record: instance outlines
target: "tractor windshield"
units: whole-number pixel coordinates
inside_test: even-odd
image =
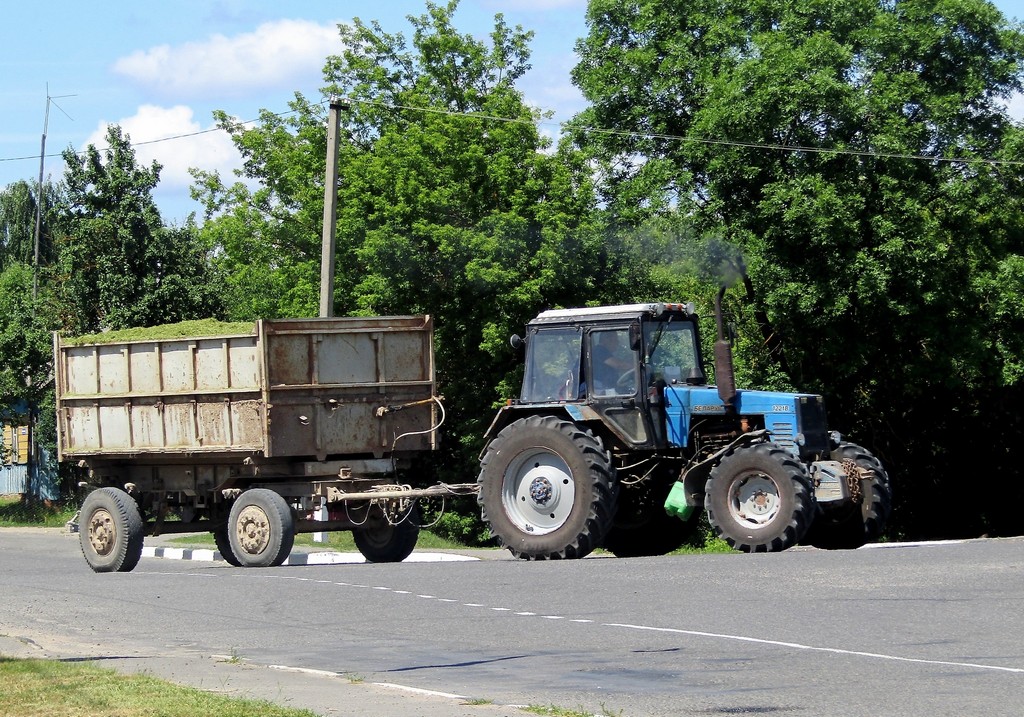
[[[694,322],[684,319],[670,320],[664,320],[644,323],[645,345],[647,354],[648,374],[652,379],[663,379],[667,384],[682,383],[704,383],[704,374],[700,363]]]
[[[570,327],[536,330],[530,337],[521,400],[528,403],[574,400],[579,397],[582,336],[580,329]]]

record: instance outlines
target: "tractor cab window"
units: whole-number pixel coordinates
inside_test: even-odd
[[[530,335],[521,400],[529,403],[546,402],[578,399],[580,395],[581,376],[582,334],[580,330],[572,327],[540,329]]]
[[[625,327],[608,330],[595,330],[590,333],[590,362],[593,381],[592,396],[634,395],[636,391],[636,382],[637,376],[635,355],[630,346],[629,330]]]
[[[668,384],[702,384],[706,382],[700,362],[694,323],[688,319],[648,322],[644,324],[645,344],[647,356],[648,376],[653,380],[662,379]]]

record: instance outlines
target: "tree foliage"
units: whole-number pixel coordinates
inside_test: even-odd
[[[716,232],[742,250],[749,277],[743,293],[772,360],[795,386],[825,392],[835,420],[883,456],[896,477],[907,533],[936,531],[928,516],[974,467],[980,440],[1009,477],[1017,466],[1005,446],[1016,443],[1017,413],[1009,408],[1021,395],[1019,285],[1022,241],[1021,131],[1006,115],[1004,101],[1020,88],[1024,37],[986,0],[876,0],[788,2],[781,0],[699,0],[692,2],[592,0],[588,10],[589,35],[576,46],[581,58],[573,76],[592,105],[576,121],[577,139],[601,164],[604,196],[616,221],[632,222],[653,212],[685,212],[699,230]],[[973,521],[942,527],[948,533],[1011,528],[992,503],[975,506]],[[1007,477],[993,489],[1020,492]]]
[[[166,228],[151,195],[159,180],[160,166],[154,162],[149,168],[138,166],[129,138],[116,126],[110,126],[107,135],[108,147],[101,152],[92,144],[80,155],[71,149],[64,151],[67,232],[60,237],[55,279],[63,311],[59,324],[71,333],[88,333],[103,329],[145,326],[213,315],[220,311],[216,281],[192,227]]]
[[[585,166],[577,159],[554,152],[538,129],[539,114],[527,105],[514,84],[528,68],[530,33],[507,26],[499,14],[487,40],[459,33],[451,22],[458,3],[427,4],[427,14],[411,18],[412,40],[358,20],[340,27],[340,53],[326,61],[324,95],[344,98],[339,169],[335,311],[340,314],[430,314],[435,317],[438,379],[450,414],[443,463],[446,480],[472,480],[480,441],[496,402],[511,393],[517,365],[506,338],[541,307],[562,304],[593,293],[601,241],[590,222],[591,193]],[[202,231],[218,242],[224,266],[233,277],[256,275],[262,285],[275,285],[290,276],[290,290],[277,295],[277,307],[258,307],[273,313],[316,311],[325,154],[325,107],[297,96],[287,118],[264,113],[258,127],[243,127],[221,117],[245,159],[244,176],[258,187],[225,186],[217,176],[201,175],[198,195],[207,203],[210,219]]]
[[[49,368],[52,362],[52,344],[50,319],[45,310],[45,300],[33,301],[33,274],[31,265],[20,262],[10,262],[0,273],[0,416],[18,406],[23,411],[40,403],[50,383]]]

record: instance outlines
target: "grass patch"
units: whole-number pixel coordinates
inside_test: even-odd
[[[61,337],[63,345],[74,346],[168,339],[195,338],[235,335],[252,335],[255,331],[255,324],[251,322],[224,322],[211,319],[202,319],[149,327],[130,328],[75,337]]]
[[[124,675],[86,663],[72,663],[43,660],[20,660],[0,657],[0,694],[3,714],[16,715],[20,717],[49,717],[56,715],[75,717],[193,717],[200,714],[209,717],[246,717],[257,714],[263,717],[317,717],[312,711],[282,707],[263,700],[239,699],[172,684],[146,675]]]
[[[552,705],[545,706],[537,705],[531,705],[524,708],[526,712],[547,717],[618,717],[622,712],[610,712],[603,706],[599,715],[582,710],[575,710],[563,708]]]
[[[73,517],[78,508],[73,505],[49,504],[39,501],[25,502],[18,495],[12,496],[0,496],[0,527],[63,527],[67,521]]]
[[[701,545],[686,545],[670,553],[670,555],[720,554],[731,553],[737,552],[727,544],[729,543],[714,535],[705,536],[705,542]]]

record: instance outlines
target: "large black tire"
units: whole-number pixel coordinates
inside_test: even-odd
[[[601,544],[614,519],[618,488],[609,453],[590,431],[566,420],[552,416],[530,416],[518,420],[505,427],[488,445],[481,462],[479,502],[483,519],[499,542],[517,557],[536,560],[583,558]]]
[[[108,487],[94,490],[85,499],[81,507],[79,519],[79,531],[81,548],[88,565],[96,572],[127,572],[133,570],[141,558],[144,540],[144,524],[136,501],[123,490]]]
[[[705,487],[706,493],[705,504],[709,523],[719,536],[735,549],[746,552],[771,552],[782,551],[795,545],[803,538],[816,514],[807,468],[794,456],[775,443],[761,443],[739,448],[729,453],[712,469]]]
[[[379,508],[372,511],[366,525],[353,530],[353,538],[357,548],[367,561],[377,563],[400,562],[405,560],[413,551],[417,542],[420,529],[418,511],[414,508],[396,524],[390,524]]]
[[[269,567],[281,565],[290,553],[294,543],[295,530],[294,517],[289,506],[283,497],[273,491],[265,489],[250,489],[243,492],[234,502],[229,516],[228,529],[231,552],[242,567]]]
[[[234,567],[240,567],[241,563],[234,553],[230,541],[229,528],[226,523],[213,531],[214,542],[223,560]]]
[[[618,504],[615,521],[605,539],[603,547],[619,558],[663,555],[669,553],[681,547],[695,534],[698,522],[694,515],[686,522],[666,512],[664,504],[673,483],[669,477],[648,486],[621,487]]]
[[[852,500],[836,506],[825,503],[819,505],[822,509],[805,537],[804,542],[822,549],[854,549],[880,538],[891,513],[892,495],[890,480],[880,461],[867,450],[856,444],[844,442],[832,451],[831,459],[843,463],[852,462],[860,473],[859,494]]]

